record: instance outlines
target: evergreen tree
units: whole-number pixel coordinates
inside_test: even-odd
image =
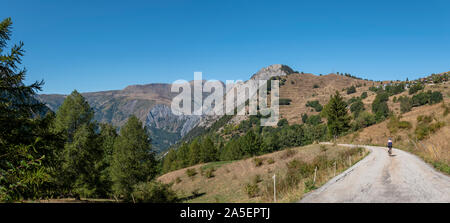
[[[85,124],[92,123],[94,115],[93,111],[83,96],[75,90],[68,96],[67,96],[63,103],[57,111],[56,116],[54,127],[56,132],[63,132],[66,137],[66,141],[70,143],[73,141],[73,137],[78,127]]]
[[[249,155],[251,156],[256,155],[260,152],[261,142],[260,136],[257,134],[252,130],[249,130],[244,137],[240,138],[240,145],[244,154]]]
[[[23,84],[27,70],[20,67],[22,58],[24,54],[23,43],[21,42],[17,45],[13,45],[9,51],[6,49],[7,43],[10,39],[12,22],[9,17],[0,22],[0,201],[14,201],[20,199],[34,198],[44,194],[42,192],[52,190],[51,185],[51,167],[54,166],[54,148],[60,146],[61,141],[57,135],[50,132],[48,127],[51,123],[53,118],[52,114],[42,117],[48,110],[45,106],[34,98],[35,92],[42,89],[43,81],[27,85]]]
[[[86,123],[77,128],[73,136],[73,141],[70,143],[66,143],[62,154],[63,160],[61,168],[62,177],[64,183],[73,194],[74,196],[93,197],[96,195],[96,187],[99,174],[94,166],[101,155],[98,149],[98,145],[96,143],[96,135],[92,124]]]
[[[350,111],[353,113],[355,118],[359,116],[358,115],[364,110],[364,105],[362,101],[361,100],[357,100],[357,101],[353,103],[350,107]]]
[[[162,169],[162,172],[165,173],[169,172],[178,168],[178,166],[176,166],[177,156],[177,151],[174,149],[170,149],[166,155],[164,157]],[[181,145],[178,149],[179,150],[183,148]]]
[[[212,140],[210,136],[207,136],[202,142],[200,156],[200,162],[204,162],[203,163],[215,161],[217,156],[216,153],[216,149]]]
[[[389,108],[387,102],[389,100],[389,96],[388,93],[382,91],[378,93],[375,99],[372,103],[372,112],[375,114],[377,122],[383,121],[389,114]]]
[[[115,142],[112,162],[111,167],[111,175],[113,183],[113,191],[117,194],[123,196],[125,200],[129,200],[134,187],[137,183],[150,181],[156,176],[156,163],[154,153],[151,148],[150,138],[146,130],[136,116],[131,116],[125,125],[121,128],[120,133]]]
[[[335,95],[330,96],[330,100],[325,107],[325,114],[327,118],[327,123],[329,135],[335,138],[348,130],[350,126],[350,117],[348,113],[347,105],[337,90]]]
[[[196,138],[190,143],[189,148],[189,155],[188,160],[189,158],[189,164],[192,165],[198,164],[200,161],[199,152],[200,154],[200,144],[198,138]]]
[[[102,123],[100,126],[100,133],[98,137],[98,143],[102,149],[102,158],[96,163],[95,167],[100,174],[97,187],[98,189],[97,193],[102,197],[107,197],[111,193],[112,183],[110,171],[110,166],[112,162],[112,157],[114,149],[114,143],[117,137],[117,132],[115,127],[109,124]]]
[[[96,186],[100,177],[100,170],[96,168],[97,163],[102,160],[103,151],[98,142],[96,132],[97,126],[93,119],[94,113],[85,98],[75,90],[65,99],[63,103],[57,111],[54,126],[54,131],[63,135],[65,140],[65,144],[60,154],[61,169],[58,176],[60,186],[72,195],[77,197],[81,196],[88,197],[96,196]]]

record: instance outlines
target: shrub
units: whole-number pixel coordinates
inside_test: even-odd
[[[150,181],[152,182],[141,183],[135,184],[132,194],[136,202],[141,203],[172,203],[179,202],[175,192],[171,189],[171,185],[162,183],[157,181]]]
[[[350,98],[347,102],[347,104],[351,104],[357,101],[361,100],[360,97],[354,97]]]
[[[410,122],[406,121],[400,121],[401,117],[397,116],[394,114],[393,114],[390,119],[388,125],[388,127],[391,133],[395,133],[398,129],[410,129],[412,126]]]
[[[368,96],[367,92],[363,92],[361,95],[361,99],[364,99],[368,97]]]
[[[275,162],[273,158],[269,158],[267,161],[268,164],[272,164],[275,163]]]
[[[308,115],[306,113],[301,115],[302,121],[303,123],[307,123],[306,122],[308,118]]]
[[[191,178],[193,178],[197,173],[197,171],[193,168],[188,169],[186,171],[186,175]]]
[[[403,83],[397,83],[395,84],[391,84],[386,86],[385,89],[385,90],[390,96],[398,94],[404,91],[405,91],[405,84]]]
[[[320,101],[317,100],[313,101],[307,101],[306,105],[307,107],[311,107],[315,109],[316,112],[318,112],[322,111],[323,107],[319,102]]]
[[[279,101],[279,105],[290,105],[290,104],[292,100],[290,99],[284,98],[280,98]]]
[[[262,179],[260,175],[258,174],[254,176],[252,180],[252,181],[253,184],[257,184],[263,181],[262,180]]]
[[[372,86],[368,88],[370,89],[369,90],[373,92],[377,93],[381,88],[373,86]]]
[[[415,84],[411,86],[410,85],[409,92],[410,95],[414,94],[420,90],[424,89],[424,85],[423,84],[419,82],[420,83]]]
[[[442,105],[443,110],[444,108],[443,116],[446,117],[449,113],[450,111],[448,110],[450,110],[448,106],[443,102]]]
[[[376,120],[375,115],[365,111],[362,111],[355,120],[354,124],[353,125],[353,129],[356,130],[370,126],[376,123]]]
[[[259,188],[257,184],[253,184],[249,183],[245,185],[244,189],[250,199],[251,198],[258,196],[259,192]]]
[[[314,173],[314,169],[313,165],[311,165],[303,161],[302,161],[295,159],[287,163],[288,174],[291,174],[298,175],[301,177],[307,177]]]
[[[354,86],[350,86],[352,87],[347,88],[347,94],[352,94],[356,92],[356,87]]]
[[[416,106],[420,106],[428,103],[429,104],[435,104],[440,102],[443,100],[443,96],[441,92],[437,91],[432,92],[431,90],[430,90],[426,92],[422,92],[412,97],[412,103],[414,107]]]
[[[177,177],[175,181],[176,184],[181,183],[179,182],[183,182],[182,181],[180,177]]]
[[[361,112],[365,109],[364,106],[363,102],[360,100],[357,101],[352,104],[351,103],[350,110],[353,114],[354,112],[354,116],[357,117],[360,113]]]
[[[400,121],[398,124],[398,128],[403,129],[410,129],[412,126],[410,122],[406,121]]]
[[[288,119],[282,118],[284,119],[280,119],[277,124],[277,126],[281,127],[284,126],[288,125],[289,124],[287,120]]]
[[[263,163],[264,159],[260,158],[255,158],[254,157],[253,162],[255,166],[255,167],[259,167],[263,165]]]
[[[306,193],[312,190],[316,189],[316,188],[312,179],[310,180],[308,180],[304,182],[305,188],[305,193]]]
[[[213,168],[208,168],[205,172],[205,174],[204,174],[206,178],[210,178],[214,177],[214,175],[215,169]]]
[[[308,117],[306,121],[306,124],[314,125],[314,126],[319,124],[323,122],[322,121],[320,115],[312,115]]]
[[[417,117],[417,121],[418,121],[415,131],[416,132],[414,132],[418,140],[421,140],[426,138],[430,134],[435,132],[442,127],[446,125],[444,124],[446,123],[437,121],[433,123],[433,117],[429,116],[423,116],[421,115]]]
[[[296,153],[296,151],[292,149],[287,149],[282,153],[281,157],[282,159],[286,159],[295,155]]]
[[[313,87],[314,88],[319,88],[319,85],[318,84],[314,84]]]
[[[315,157],[311,165],[313,167],[318,167],[320,169],[324,169],[331,165],[330,162],[332,161],[328,161],[327,156],[325,155],[320,155],[316,157]]]
[[[409,97],[405,96],[401,96],[403,97],[399,97],[397,101],[400,102],[400,109],[402,113],[405,113],[411,111],[412,107],[412,101]]]

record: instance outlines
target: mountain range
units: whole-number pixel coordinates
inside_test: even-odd
[[[94,119],[100,122],[109,123],[120,128],[130,115],[135,115],[143,122],[150,132],[152,143],[156,151],[162,152],[182,138],[196,126],[207,126],[214,122],[219,117],[214,117],[196,116],[192,115],[188,116],[184,115],[179,116],[172,114],[170,106],[172,100],[178,93],[171,93],[171,84],[157,83],[158,84],[135,85],[128,86],[122,90],[116,90],[82,93],[96,114]],[[255,79],[267,80],[274,76],[282,76],[294,73],[292,69],[285,65],[276,64],[261,69],[250,78]],[[54,112],[62,105],[67,95],[59,94],[41,94],[36,97]],[[203,92],[203,98],[206,98],[209,94]]]

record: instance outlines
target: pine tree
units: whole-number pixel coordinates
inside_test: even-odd
[[[257,134],[252,130],[249,130],[244,137],[240,138],[240,145],[241,149],[245,155],[249,155],[252,156],[257,154],[260,152],[261,144],[261,140],[259,135]]]
[[[210,136],[207,136],[202,142],[201,147],[200,158],[200,162],[206,163],[207,162],[211,162],[216,160],[216,149],[212,140]]]
[[[92,123],[94,115],[93,111],[90,107],[88,103],[82,95],[75,90],[68,96],[67,96],[63,103],[60,107],[56,113],[55,125],[55,131],[59,132],[63,132],[66,137],[66,142],[73,142],[73,137],[78,127],[84,124]]]
[[[0,201],[14,201],[20,199],[34,198],[41,195],[41,187],[45,184],[50,183],[50,172],[54,156],[53,152],[55,147],[59,146],[58,136],[49,131],[48,128],[53,117],[51,114],[41,118],[48,110],[43,104],[37,101],[34,97],[37,91],[41,90],[44,81],[36,82],[30,85],[25,85],[24,82],[27,70],[20,67],[22,58],[24,54],[23,42],[12,46],[10,50],[6,49],[7,43],[10,39],[12,22],[9,17],[0,22]]]
[[[189,160],[189,164],[192,165],[198,164],[200,161],[199,152],[200,154],[200,144],[198,139],[196,138],[190,143],[189,148],[188,158]]]
[[[97,162],[95,166],[96,170],[100,173],[97,186],[98,190],[97,192],[100,197],[107,197],[111,192],[112,183],[110,171],[110,167],[112,160],[113,153],[114,147],[114,143],[117,137],[117,132],[115,127],[109,124],[102,123],[100,126],[100,133],[98,137],[98,143],[102,149],[102,158]]]
[[[350,117],[348,113],[347,105],[337,90],[335,95],[330,96],[330,100],[325,107],[325,114],[327,118],[328,133],[335,138],[345,132],[350,128]]]
[[[377,122],[383,121],[389,114],[390,111],[388,106],[387,102],[389,99],[389,94],[383,91],[378,93],[375,99],[372,103],[372,112],[375,114]]]
[[[73,196],[79,197],[80,195],[87,197],[96,196],[96,187],[100,176],[99,169],[96,168],[96,164],[102,160],[102,149],[99,145],[96,132],[97,126],[93,119],[94,113],[83,96],[74,90],[65,100],[57,112],[54,124],[54,131],[63,135],[65,140],[65,147],[60,151],[61,163],[61,168],[59,178],[60,185],[63,189],[68,191]]]
[[[64,182],[68,188],[73,194],[75,196],[92,197],[96,197],[96,187],[99,175],[95,166],[101,155],[97,148],[99,147],[96,143],[96,135],[93,126],[88,123],[85,123],[77,128],[73,136],[72,142],[66,144],[62,153],[63,161],[61,171]]]
[[[114,193],[123,196],[125,200],[129,200],[134,187],[137,183],[150,181],[156,176],[156,163],[154,153],[151,148],[150,138],[146,130],[136,116],[131,116],[126,123],[121,129],[120,133],[115,142],[112,162],[111,167],[111,175],[113,183],[113,189]]]

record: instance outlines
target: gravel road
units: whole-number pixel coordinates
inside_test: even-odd
[[[341,174],[332,179],[320,188],[307,194],[299,203],[321,203],[325,202],[344,203],[349,203],[353,202],[362,203],[398,203],[421,202],[450,202],[450,177],[438,172],[419,158],[407,152],[393,148],[393,156],[389,156],[387,152],[387,148],[372,146],[360,146],[366,148],[372,152],[365,158]],[[356,145],[340,144],[343,146],[354,146]]]

